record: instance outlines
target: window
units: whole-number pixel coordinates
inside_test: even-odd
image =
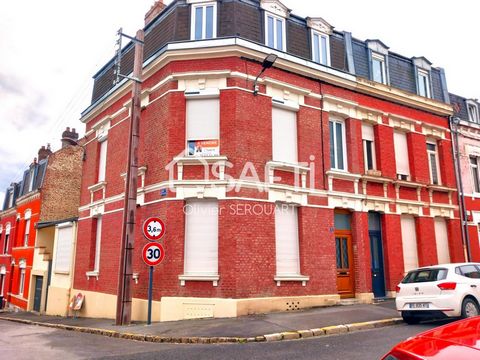
[[[186,202],[185,211],[185,245],[184,274],[192,276],[214,276],[218,275],[218,200],[190,200]]]
[[[374,134],[374,130],[372,125],[362,124],[362,131],[363,147],[364,155],[365,171],[372,170],[376,170],[376,158],[375,153]]]
[[[285,19],[278,17],[268,13],[266,13],[266,20],[265,29],[266,27],[265,36],[266,36],[265,41],[267,46],[281,51],[285,51]]]
[[[330,154],[331,168],[337,170],[347,170],[346,150],[345,135],[345,126],[343,121],[339,120],[329,120],[330,146]]]
[[[23,267],[20,272],[20,277],[19,292],[18,294],[22,296],[23,296],[24,292],[25,282],[25,270]]]
[[[425,70],[421,69],[417,69],[417,75],[418,93],[421,97],[422,96],[429,98],[431,97],[430,90],[429,72]]]
[[[472,122],[479,123],[480,121],[479,115],[478,108],[477,104],[473,102],[468,102],[467,100],[467,105],[469,120]]]
[[[446,279],[448,273],[448,269],[438,268],[433,269],[427,269],[417,270],[409,272],[401,282],[403,284],[413,283],[426,282],[431,282],[438,281]]]
[[[438,263],[441,264],[450,263],[450,259],[448,239],[447,227],[445,219],[436,217],[435,220],[435,237],[436,241],[437,255]]]
[[[329,37],[327,34],[323,34],[312,30],[312,58],[314,62],[319,63],[323,65],[330,66],[330,58]]]
[[[192,17],[191,28],[191,39],[194,40],[211,39],[216,37],[216,3],[205,3],[196,5],[192,5],[192,12],[191,19]]]
[[[273,160],[289,163],[297,163],[298,160],[297,155],[297,127],[296,112],[274,107],[272,109],[272,146]]]
[[[30,219],[26,219],[25,223],[24,240],[24,246],[27,247],[28,245],[29,236],[30,230]]]
[[[14,191],[12,188],[9,193],[8,209],[9,207],[10,209],[13,205],[14,195]]]
[[[109,142],[105,139],[99,143],[99,147],[98,166],[98,182],[106,181],[105,180],[106,169],[107,153],[107,142]]]
[[[73,240],[72,223],[68,223],[64,224],[57,225],[56,253],[55,260],[55,272],[62,272],[66,273],[70,272],[71,265],[71,261],[73,246]]]
[[[458,267],[457,267],[455,272],[458,274],[466,277],[471,278],[479,279],[480,277],[480,272],[478,268],[476,266],[472,265],[466,265]]]
[[[9,240],[11,227],[10,223],[7,223],[5,232],[4,249],[4,254],[7,254],[9,249]]]
[[[409,159],[406,133],[394,131],[394,145],[396,166],[397,178],[401,180],[409,180],[410,173],[409,164]]]
[[[387,84],[386,69],[385,60],[385,56],[377,53],[372,53],[372,64],[371,62],[372,70],[372,80],[380,83]]]
[[[409,271],[413,269],[418,268],[418,261],[417,242],[416,235],[415,220],[413,216],[409,215],[401,215],[401,227],[402,245],[404,261],[404,271]]]
[[[478,158],[474,156],[470,156],[470,164],[472,176],[473,184],[473,191],[476,193],[480,193],[480,184],[479,177],[478,162]]]
[[[95,251],[94,264],[94,268],[93,272],[99,273],[100,259],[101,249],[102,229],[102,217],[97,217],[96,220],[95,242]]]
[[[436,142],[427,142],[427,151],[429,162],[429,166],[431,183],[437,185],[441,184],[440,183],[439,164],[439,160],[437,150],[437,146]]]
[[[32,167],[29,172],[29,179],[28,192],[32,191],[33,190],[34,178],[35,171],[34,167]]]
[[[192,156],[219,156],[219,124],[220,104],[218,98],[198,99],[189,98],[186,102],[187,155]]]
[[[277,204],[275,208],[275,226],[276,260],[276,276],[296,276],[300,275],[299,243],[298,234],[298,217],[297,208],[293,206],[284,204]]]

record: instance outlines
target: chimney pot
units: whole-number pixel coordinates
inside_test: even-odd
[[[157,17],[165,8],[166,6],[163,2],[163,0],[157,0],[152,6],[149,11],[145,14],[145,26],[146,26],[151,23],[153,19]]]

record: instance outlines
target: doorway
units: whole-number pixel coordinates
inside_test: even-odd
[[[372,290],[375,298],[380,298],[386,296],[384,268],[382,235],[381,230],[381,214],[374,212],[368,212],[368,224],[370,244],[371,256]]]
[[[336,260],[337,284],[337,290],[341,298],[349,298],[355,296],[355,284],[354,277],[353,254],[351,226],[351,215],[348,211],[335,210],[335,238]]]
[[[33,310],[39,312],[40,312],[41,304],[41,299],[43,283],[43,276],[36,276],[35,278],[35,282],[34,301]]]

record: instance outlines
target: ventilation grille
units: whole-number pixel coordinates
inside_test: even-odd
[[[213,318],[214,314],[214,305],[212,304],[198,304],[184,303],[183,306],[184,318],[187,319],[209,318]]]
[[[300,302],[298,301],[288,301],[290,302],[286,302],[286,311],[296,311],[300,310]]]

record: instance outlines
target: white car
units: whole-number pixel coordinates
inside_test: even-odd
[[[480,263],[452,263],[419,268],[409,271],[396,289],[396,308],[401,314],[404,321],[409,324],[417,323],[426,318],[461,317],[465,318],[480,315]]]

